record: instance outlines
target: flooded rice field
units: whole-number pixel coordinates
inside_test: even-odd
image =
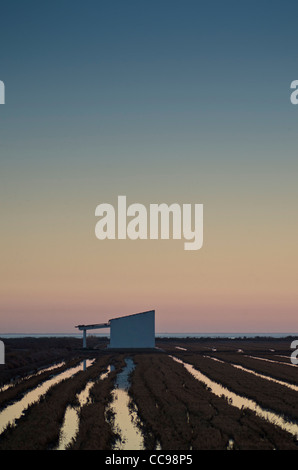
[[[86,370],[86,366],[89,366],[93,361],[88,360],[86,361],[84,360],[78,365],[65,370],[65,371],[52,377],[26,393],[18,400],[13,403],[6,406],[0,413],[0,435],[8,425],[15,425],[16,421],[25,413],[27,409],[35,403],[42,397],[44,397],[49,389],[60,382],[67,379],[71,377],[81,370]]]
[[[184,339],[158,338],[156,350],[151,352],[129,351],[109,352],[104,341],[97,338],[92,339],[89,350],[81,350],[81,340],[65,338],[57,343],[55,339],[41,338],[35,341],[22,339],[8,340],[6,346],[6,364],[0,367],[0,449],[65,450],[101,449],[106,450],[201,450],[298,449],[298,379],[296,366],[290,362],[291,340],[287,338],[241,339]]]

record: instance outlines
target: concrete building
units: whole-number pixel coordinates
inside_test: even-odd
[[[86,330],[106,328],[110,328],[110,343],[108,347],[110,349],[150,349],[155,348],[155,311],[152,310],[135,314],[110,319],[107,323],[87,325],[79,325],[75,327],[83,331],[83,347],[86,348]]]

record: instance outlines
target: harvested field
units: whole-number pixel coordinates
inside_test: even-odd
[[[130,402],[127,407],[143,437],[142,449],[182,450],[221,449],[297,449],[298,410],[297,403],[298,389],[297,368],[290,363],[291,338],[240,339],[234,340],[212,339],[158,339],[155,353],[146,352],[110,351],[106,349],[106,341],[95,337],[88,340],[89,350],[81,350],[81,340],[72,338],[32,338],[6,341],[6,364],[0,368],[0,449],[31,449],[35,450],[66,449],[77,450],[114,449],[117,442],[126,441],[125,430],[116,428],[117,416],[115,385],[129,358],[133,361],[134,367],[130,373],[128,391]],[[250,400],[263,410],[281,418],[274,423],[264,418],[248,406],[236,406],[228,396],[218,395],[212,388],[214,384],[224,387],[242,400]],[[71,421],[67,422],[71,410],[75,419],[72,435]],[[63,434],[68,425],[70,438],[63,443]],[[202,374],[195,377],[185,365]],[[8,418],[10,412],[16,413],[13,420]],[[289,426],[283,427],[280,422],[286,422]],[[84,400],[80,402],[80,395],[84,394]]]

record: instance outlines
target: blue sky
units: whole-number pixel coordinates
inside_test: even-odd
[[[81,151],[93,169],[95,161],[130,170],[149,160],[151,171],[172,165],[183,170],[186,161],[200,169],[228,166],[232,170],[241,157],[240,150],[245,142],[252,146],[250,158],[260,160],[255,144],[265,142],[264,165],[271,161],[281,163],[273,148],[280,142],[280,135],[287,138],[289,145],[294,145],[296,109],[289,102],[289,86],[296,73],[296,2],[225,1],[206,2],[194,1],[114,1],[91,1],[83,2],[62,0],[48,3],[11,1],[2,3],[0,70],[6,85],[6,107],[4,113],[2,145],[8,147],[9,166],[25,157],[29,164],[35,165],[42,160],[61,160],[59,149],[63,150],[63,162],[81,160]],[[19,152],[9,155],[13,145],[23,144],[24,156]],[[40,151],[50,147],[53,151],[42,156]]]

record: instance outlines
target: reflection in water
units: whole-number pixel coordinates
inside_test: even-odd
[[[233,439],[229,439],[227,447],[227,450],[233,450],[234,448],[234,441]]]
[[[247,408],[254,412],[258,416],[290,433],[298,439],[298,424],[289,421],[276,413],[262,409],[257,403],[250,399],[240,396],[210,379],[192,366],[175,357],[169,356],[175,361],[181,364],[198,380],[206,385],[210,390],[210,391],[218,396],[227,398],[229,404],[240,409]]]
[[[42,383],[38,386],[32,390],[28,392],[19,400],[10,405],[9,405],[0,412],[0,435],[8,425],[15,425],[16,420],[22,416],[26,409],[38,401],[42,395],[44,395],[52,386],[57,384],[63,380],[68,379],[81,370],[84,365],[88,367],[94,362],[94,358],[93,360],[85,360],[78,365],[58,374]]]
[[[137,425],[138,417],[136,412],[130,405],[130,398],[128,394],[129,384],[129,374],[134,370],[135,365],[132,359],[125,359],[126,365],[122,372],[119,373],[116,379],[115,388],[112,393],[113,397],[113,401],[110,408],[115,416],[114,424],[116,431],[121,435],[113,447],[114,450],[143,450],[143,440],[141,432]]]
[[[66,410],[63,423],[60,431],[59,442],[58,447],[54,450],[65,450],[71,443],[75,438],[79,430],[79,413],[81,408],[85,405],[90,402],[90,390],[98,380],[103,380],[107,377],[111,370],[111,367],[109,366],[107,371],[101,374],[97,380],[90,380],[82,391],[76,395],[79,405],[77,406],[73,406],[69,405]]]
[[[228,363],[231,366],[238,369],[254,375],[263,379],[268,380],[287,387],[295,391],[298,391],[298,386],[296,385],[291,384],[287,382],[282,381],[269,376],[264,375],[253,370],[249,369],[246,368],[240,365],[231,363]],[[208,356],[203,356],[213,360],[221,363],[228,364],[220,359]]]

